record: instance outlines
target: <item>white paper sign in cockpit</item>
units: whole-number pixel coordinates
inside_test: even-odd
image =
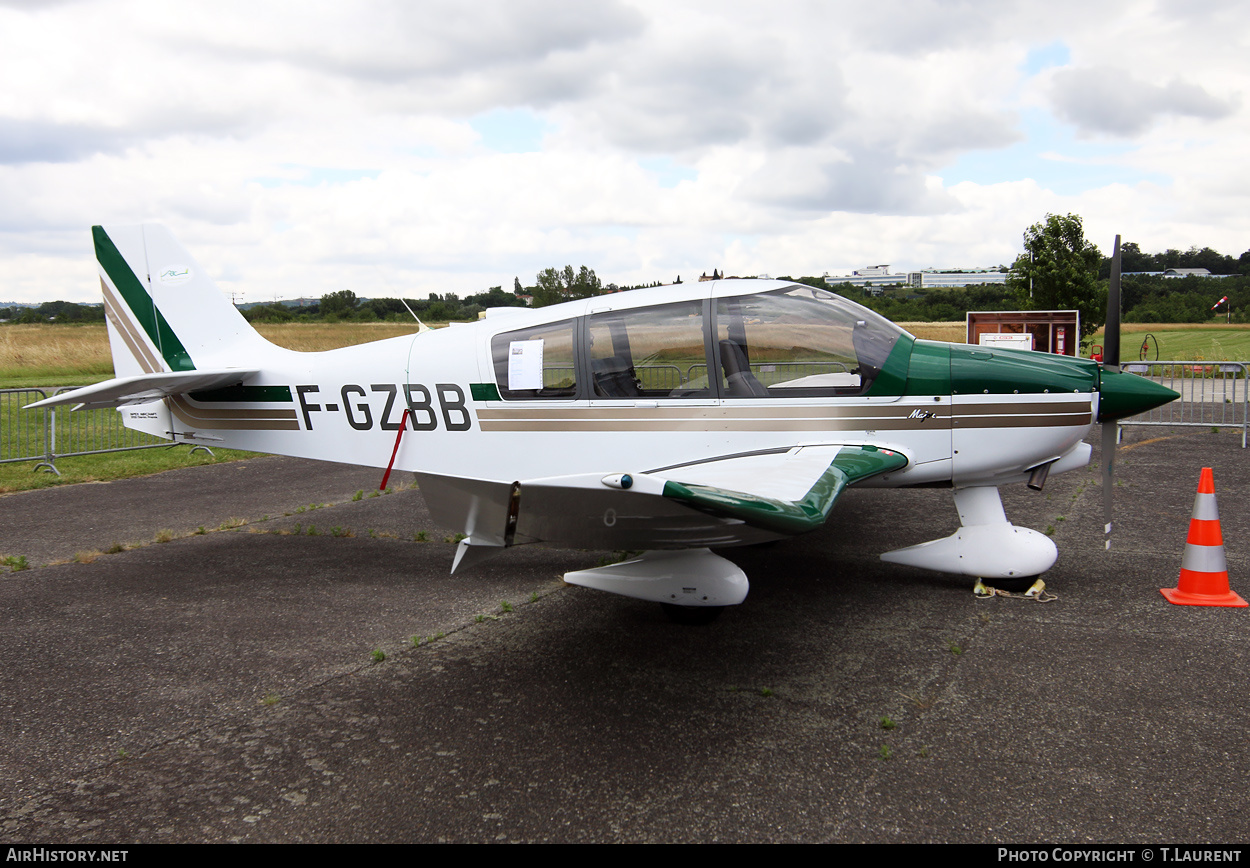
[[[508,390],[515,390],[543,389],[543,357],[544,341],[539,339],[526,341],[514,341],[510,343],[508,374]]]

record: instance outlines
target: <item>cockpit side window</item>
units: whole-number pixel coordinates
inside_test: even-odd
[[[710,396],[702,300],[591,314],[587,324],[587,357],[590,363],[591,397],[595,399],[637,399]]]
[[[572,399],[576,397],[577,387],[574,320],[567,320],[496,335],[492,340],[492,359],[500,395],[506,400],[527,399]]]
[[[832,293],[812,287],[795,285],[773,292],[721,299],[716,304],[715,327],[721,396],[726,398],[773,397],[853,396],[866,392],[876,377],[902,331],[886,319]]]

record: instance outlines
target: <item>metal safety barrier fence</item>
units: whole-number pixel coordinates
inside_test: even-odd
[[[26,405],[71,390],[67,388],[0,389],[0,464],[37,460],[36,470],[45,470],[59,474],[55,464],[57,459],[74,456],[173,446],[170,441],[127,428],[122,423],[121,414],[111,409],[69,411],[68,407],[24,409]]]
[[[51,455],[49,451],[51,415],[41,410],[26,411],[22,409],[24,405],[48,398],[47,391],[40,389],[12,389],[0,391],[0,463],[31,461],[41,461],[40,467],[51,466]]]
[[[1181,398],[1147,413],[1119,421],[1121,426],[1240,428],[1242,433],[1242,448],[1246,448],[1250,417],[1250,393],[1247,388],[1250,375],[1250,364],[1231,361],[1156,361],[1127,363],[1122,365],[1123,370],[1148,378],[1179,393]]]

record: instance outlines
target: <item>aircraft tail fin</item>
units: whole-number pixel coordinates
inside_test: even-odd
[[[117,378],[255,365],[257,360],[281,351],[258,334],[217,287],[202,268],[164,226],[150,225],[113,227],[94,226],[92,231],[100,276],[115,372]]]

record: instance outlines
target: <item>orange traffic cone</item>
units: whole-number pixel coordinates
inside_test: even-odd
[[[1160,590],[1170,602],[1180,605],[1243,607],[1250,605],[1237,594],[1230,590],[1213,482],[1212,468],[1202,468],[1177,588]]]

